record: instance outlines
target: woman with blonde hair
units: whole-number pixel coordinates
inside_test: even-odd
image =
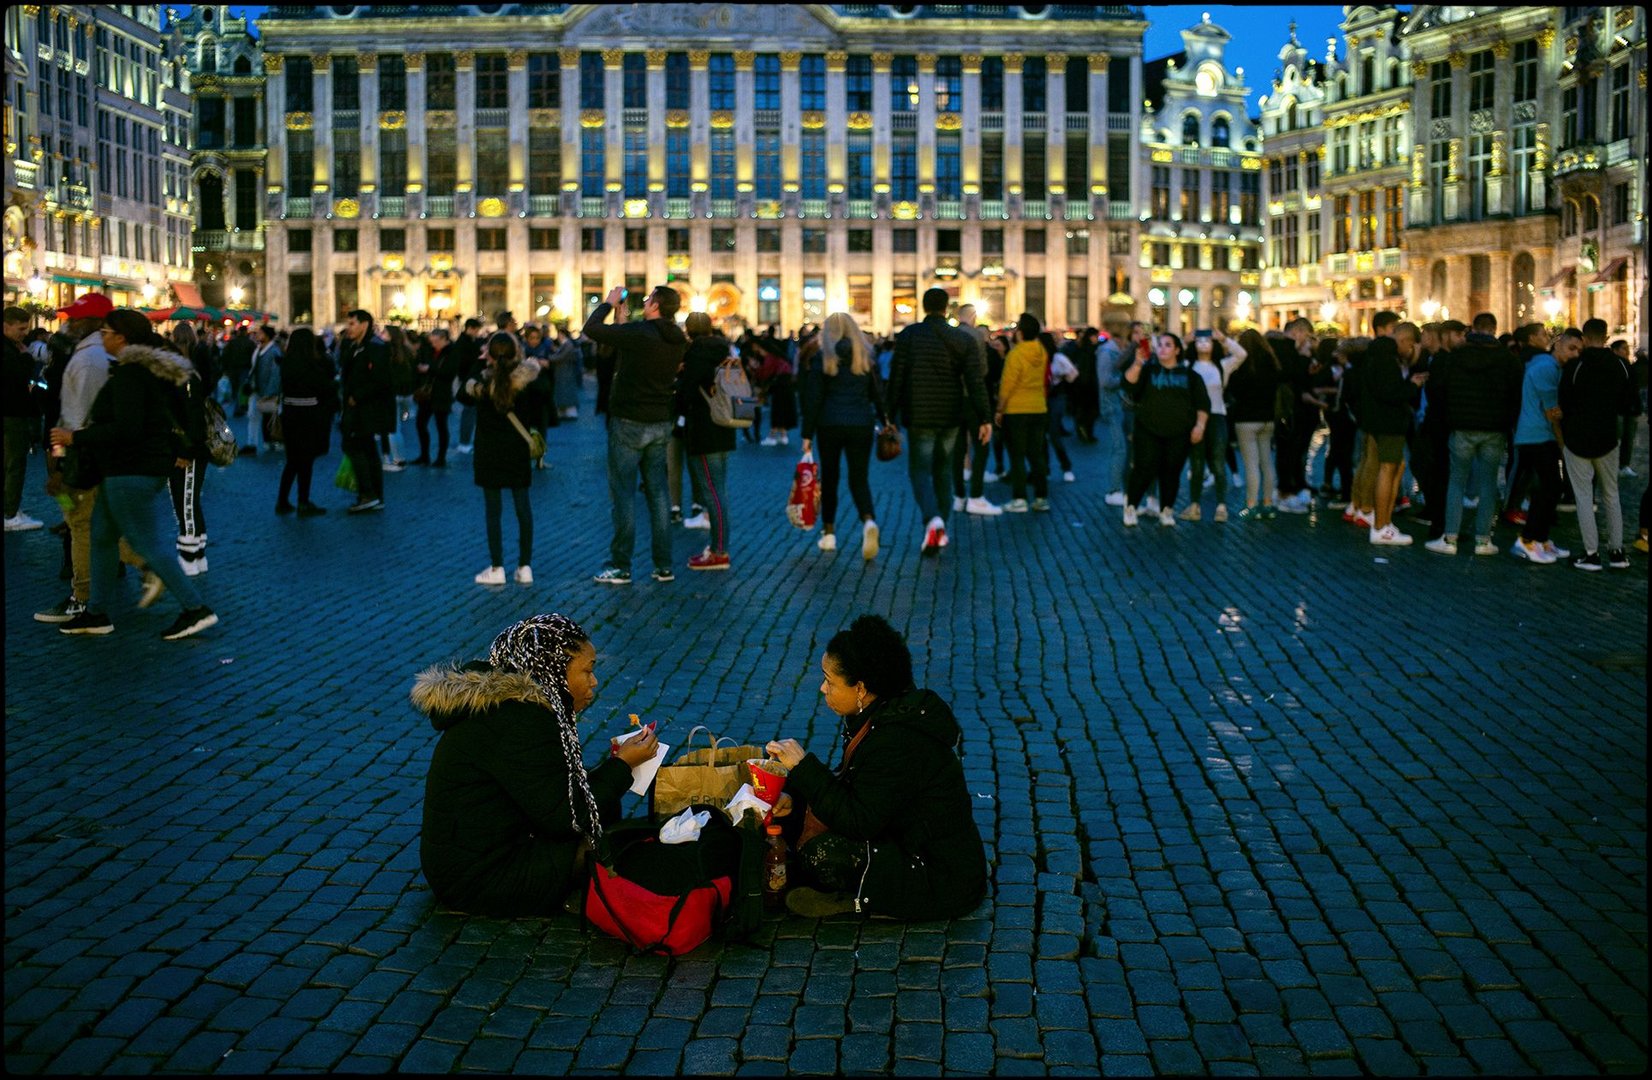
[[[862,522],[862,559],[872,560],[878,552],[879,536],[869,482],[869,465],[875,425],[884,426],[883,391],[873,348],[850,314],[836,311],[827,317],[822,330],[801,352],[798,365],[802,374],[802,449],[807,455],[819,439],[822,535],[817,543],[821,551],[836,551],[835,525],[840,455],[847,459],[849,488]]]

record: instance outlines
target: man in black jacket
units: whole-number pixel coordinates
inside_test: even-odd
[[[39,418],[31,388],[34,376],[34,360],[23,344],[31,320],[28,312],[21,307],[11,306],[4,309],[4,501],[4,531],[25,531],[41,528],[43,523],[22,512],[21,505],[27,462]]]
[[[1484,312],[1474,319],[1474,328],[1440,371],[1430,373],[1428,392],[1434,413],[1442,412],[1449,435],[1450,472],[1445,498],[1443,532],[1424,546],[1436,554],[1455,555],[1457,541],[1471,469],[1478,473],[1475,555],[1495,555],[1498,550],[1490,537],[1496,517],[1497,471],[1506,454],[1508,437],[1519,414],[1523,371],[1517,357],[1495,337],[1495,316]]]
[[[231,392],[235,397],[234,415],[238,417],[246,415],[248,411],[247,377],[250,373],[256,348],[247,326],[238,326],[222,351],[222,374],[228,378]]]
[[[885,400],[885,415],[902,417],[908,430],[908,467],[915,498],[926,523],[922,554],[935,556],[947,542],[945,522],[953,493],[951,455],[963,421],[966,397],[975,417],[991,416],[983,375],[982,345],[969,331],[948,325],[945,314],[950,298],[944,289],[932,288],[923,294],[924,320],[907,327],[897,336]],[[983,448],[991,440],[991,421],[979,423],[976,434]]]
[[[643,321],[626,325],[622,303],[627,292],[616,285],[590,315],[583,332],[600,346],[613,347],[616,364],[608,400],[608,477],[612,507],[613,536],[608,565],[593,578],[598,584],[629,585],[635,538],[634,501],[639,466],[650,518],[654,581],[665,583],[674,580],[671,557],[666,455],[674,421],[674,391],[677,372],[688,347],[688,339],[674,321],[681,302],[679,293],[669,285],[656,286],[642,306]],[[616,325],[604,325],[610,311],[616,312]]]
[[[1425,373],[1406,375],[1413,353],[1401,354],[1401,345],[1412,350],[1418,337],[1415,326],[1399,323],[1393,312],[1379,312],[1372,320],[1375,335],[1362,362],[1358,365],[1360,426],[1365,436],[1365,455],[1377,461],[1372,506],[1357,508],[1370,513],[1369,542],[1376,545],[1403,546],[1412,544],[1412,537],[1393,526],[1392,517],[1405,457],[1406,433],[1411,424],[1416,387],[1421,387],[1430,377]]]
[[[464,322],[461,333],[452,346],[457,352],[457,376],[459,385],[478,377],[485,366],[484,349],[485,343],[481,334],[483,324],[481,319],[472,317]],[[456,453],[472,453],[473,444],[476,414],[475,405],[465,405],[461,409]],[[450,383],[450,393],[454,387]]]
[[[1623,519],[1619,501],[1617,449],[1620,419],[1636,406],[1633,383],[1625,363],[1607,346],[1607,323],[1595,317],[1582,324],[1583,350],[1563,371],[1559,391],[1564,460],[1576,501],[1578,521],[1586,551],[1572,560],[1574,568],[1595,572],[1602,570],[1599,532],[1593,505],[1594,481],[1599,482],[1607,519],[1608,541],[1606,564],[1616,568],[1628,568],[1630,564],[1623,546]]]
[[[357,502],[347,509],[353,513],[383,510],[383,464],[377,444],[377,436],[395,430],[396,404],[391,382],[390,361],[386,343],[374,336],[374,318],[363,309],[349,312],[339,344],[339,364],[344,405],[340,421],[342,448],[351,461],[357,484]]]

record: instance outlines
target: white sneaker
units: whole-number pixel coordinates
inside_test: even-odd
[[[1426,542],[1424,546],[1427,551],[1437,554],[1449,556],[1454,556],[1459,552],[1455,539],[1443,536]]]
[[[970,514],[985,516],[1000,516],[1003,512],[1003,508],[991,502],[984,497],[975,497],[967,500],[963,508]]]
[[[1636,478],[1639,474],[1630,466],[1625,466],[1620,468],[1619,476],[1623,478]]]
[[[523,565],[518,567],[514,574],[514,579],[518,584],[527,585],[531,585],[534,579],[532,571],[530,566]]]
[[[1105,505],[1122,507],[1126,505],[1127,497],[1123,491],[1115,491],[1107,494],[1104,499]]]
[[[863,559],[869,561],[875,558],[879,550],[880,529],[876,522],[868,520],[864,523],[863,528],[862,551]]]
[[[1494,544],[1489,536],[1477,538],[1473,553],[1477,556],[1490,556],[1498,554],[1499,548]]]
[[[1407,546],[1413,543],[1414,537],[1400,531],[1391,523],[1381,529],[1372,528],[1369,533],[1369,542],[1374,545],[1385,546]]]
[[[459,454],[469,454],[473,452],[473,446],[471,445],[460,444],[453,447],[453,452]]]
[[[1062,478],[1064,482],[1073,483],[1076,479],[1075,474],[1070,470],[1068,470],[1063,472]]]
[[[1214,473],[1207,473],[1203,481],[1202,487],[1207,489],[1215,485]]]
[[[1142,511],[1149,514],[1156,514],[1160,512],[1160,506],[1159,499],[1155,496],[1146,496],[1141,507]]]
[[[1510,549],[1513,556],[1540,565],[1551,565],[1558,561],[1543,545],[1534,542],[1529,547],[1524,540],[1516,540]]]
[[[709,530],[711,526],[708,514],[702,513],[685,519],[682,524],[684,528],[691,529],[700,529]]]
[[[772,435],[765,437],[761,440],[760,445],[766,447],[772,447],[781,445],[780,441]]]
[[[1029,503],[1024,499],[1011,499],[1000,507],[1001,512],[1010,513],[1025,513],[1029,511]]]
[[[983,483],[993,483],[998,482],[1001,478],[998,474],[989,469],[983,472]]]
[[[835,535],[831,533],[824,533],[817,539],[817,545],[818,549],[824,552],[834,552],[838,549]]]
[[[955,495],[952,500],[952,508],[953,512],[964,512],[966,505],[966,499]]]
[[[1126,504],[1123,508],[1123,524],[1127,527],[1133,527],[1138,525],[1138,512],[1136,507]]]
[[[475,575],[473,579],[476,584],[492,586],[503,586],[506,582],[505,572],[502,566],[491,566]]]
[[[1277,504],[1278,510],[1284,513],[1297,514],[1305,514],[1309,513],[1310,508],[1303,500],[1300,495],[1288,497]]]
[[[382,467],[385,472],[395,473],[402,471],[405,467],[386,457],[383,462]]]
[[[779,444],[783,446],[789,445],[789,432],[783,432],[779,438]]]
[[[181,555],[177,557],[182,571],[186,576],[193,577],[199,576],[207,570],[207,562],[204,555],[194,561],[187,560]]]
[[[1462,504],[1465,509],[1477,509],[1479,504],[1479,496],[1465,496],[1462,501]]]
[[[1571,554],[1569,549],[1560,548],[1552,541],[1546,541],[1542,546],[1545,551],[1557,561],[1570,558]]]
[[[15,516],[4,520],[4,531],[8,532],[17,531],[28,531],[43,528],[43,522],[35,519],[20,510]]]
[[[1162,527],[1176,527],[1176,516],[1171,508],[1166,507],[1159,512],[1159,522]]]

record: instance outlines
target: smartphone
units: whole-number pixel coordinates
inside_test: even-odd
[[[1210,329],[1197,329],[1194,337],[1204,339],[1210,339],[1213,335],[1213,331]]]

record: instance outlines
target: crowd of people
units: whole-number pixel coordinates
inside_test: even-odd
[[[1498,553],[1495,529],[1518,530],[1511,553],[1538,566],[1568,560],[1582,571],[1629,566],[1618,481],[1628,476],[1648,365],[1596,318],[1564,331],[1533,322],[1499,337],[1494,316],[1419,325],[1382,311],[1370,337],[1320,337],[1306,318],[1275,332],[1200,330],[1188,340],[1135,322],[1116,333],[1083,327],[1058,338],[1030,313],[994,331],[938,288],[922,296],[922,318],[889,337],[875,338],[842,311],[792,333],[716,326],[704,313],[680,313],[680,293],[661,285],[633,312],[624,289],[613,289],[582,326],[520,325],[510,312],[418,333],[352,310],[339,328],[243,326],[211,334],[179,322],[166,337],[94,292],[64,310],[56,333],[37,331],[23,308],[6,309],[6,531],[42,528],[21,506],[31,448],[46,448],[47,493],[62,506],[63,571],[72,594],[35,617],[76,635],[109,633],[108,592],[122,560],[143,574],[142,608],[172,591],[185,637],[215,622],[196,581],[207,569],[207,399],[228,423],[246,425],[240,455],[283,454],[275,515],[321,516],[313,472],[338,431],[341,459],[333,482],[355,492],[350,514],[383,510],[386,475],[410,466],[447,467],[450,453],[469,456],[482,497],[488,565],[473,578],[484,587],[533,582],[533,513],[529,494],[551,427],[578,419],[585,376],[595,375],[595,411],[605,417],[612,539],[599,584],[631,583],[639,478],[648,520],[653,581],[672,581],[671,532],[679,528],[708,533],[689,570],[731,568],[728,475],[735,448],[791,446],[820,461],[819,551],[839,549],[840,488],[847,482],[865,561],[882,548],[872,457],[903,455],[926,557],[948,548],[950,516],[1051,511],[1051,480],[1077,481],[1065,438],[1101,444],[1100,485],[1128,528],[1151,516],[1162,526],[1229,519],[1228,484],[1242,485],[1239,523],[1335,509],[1378,547],[1411,545],[1395,514],[1426,523],[1425,549],[1438,555]],[[731,368],[751,387],[750,417],[731,423],[713,404]],[[519,529],[515,568],[505,572],[501,514],[508,489]],[[1573,556],[1552,539],[1559,513],[1576,511],[1584,549]],[[1648,508],[1643,496],[1634,548],[1647,549]],[[168,503],[176,551],[163,556]],[[1007,500],[988,499],[986,484],[1007,484]]]

